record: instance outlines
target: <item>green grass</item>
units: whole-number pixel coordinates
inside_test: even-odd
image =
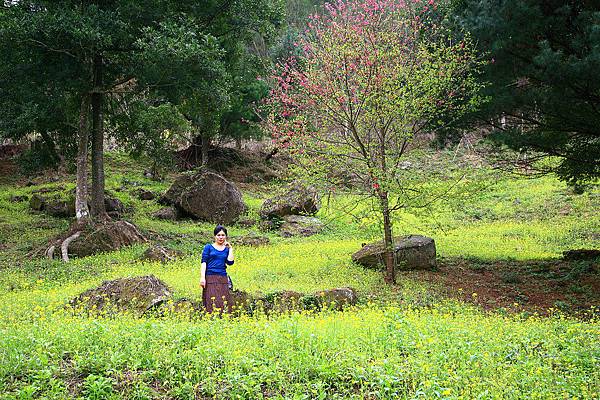
[[[11,195],[29,195],[42,186],[16,187],[13,183],[0,183],[0,399],[106,399],[283,398],[298,399],[341,398],[396,399],[431,398],[536,399],[597,398],[600,391],[600,320],[581,321],[558,314],[548,317],[483,312],[472,306],[440,297],[429,285],[409,277],[392,288],[385,285],[380,272],[364,269],[352,263],[349,256],[365,242],[381,237],[376,218],[359,212],[345,213],[357,200],[348,193],[335,197],[318,214],[328,224],[325,233],[309,238],[284,239],[267,232],[271,245],[255,248],[236,246],[236,262],[230,271],[236,287],[249,292],[267,294],[285,289],[307,293],[349,285],[359,290],[360,305],[344,312],[303,313],[218,319],[192,318],[186,315],[135,318],[129,315],[90,318],[69,313],[63,306],[69,299],[109,278],[154,274],[172,287],[175,297],[199,300],[198,276],[200,251],[211,235],[212,225],[193,221],[164,222],[152,219],[151,213],[162,207],[153,201],[141,201],[133,194],[140,186],[160,194],[169,184],[143,178],[144,161],[133,161],[122,155],[109,153],[107,189],[133,210],[126,215],[150,236],[187,254],[184,258],[165,264],[138,261],[146,246],[142,245],[64,263],[25,257],[25,253],[44,244],[47,239],[67,228],[69,222],[29,212],[27,202],[9,202]],[[483,170],[477,175],[479,191],[449,198],[426,213],[409,210],[395,216],[396,234],[421,233],[435,238],[440,256],[484,260],[541,260],[558,257],[566,249],[598,246],[600,196],[598,190],[579,196],[551,177],[534,180],[512,178]],[[243,193],[251,218],[257,218],[260,205],[269,192],[259,188]],[[60,188],[64,196],[73,186],[66,180],[43,186]],[[231,227],[229,235],[238,236],[258,228]],[[356,211],[366,211],[366,205],[359,205]]]

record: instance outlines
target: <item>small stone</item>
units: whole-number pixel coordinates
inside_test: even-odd
[[[325,226],[318,218],[298,215],[289,215],[284,217],[284,221],[280,228],[280,235],[284,237],[301,236],[306,237],[314,235],[322,231]]]
[[[182,256],[184,254],[180,251],[171,249],[158,245],[155,245],[148,248],[144,253],[141,258],[142,260],[147,261],[157,261],[163,263],[173,261],[177,258]]]
[[[28,196],[24,195],[12,195],[11,197],[10,195],[9,201],[14,203],[26,201],[29,199]]]
[[[355,290],[349,287],[345,287],[341,288],[336,288],[317,292],[315,295],[319,301],[321,308],[328,308],[335,309],[340,311],[349,306],[356,304],[358,297]]]
[[[153,200],[156,196],[154,193],[148,190],[142,189],[140,189],[137,193],[138,198],[142,200]]]
[[[173,207],[165,207],[161,209],[152,214],[152,217],[157,219],[174,221],[177,220],[178,216],[177,210]]]
[[[265,236],[260,236],[252,232],[243,236],[233,238],[232,240],[236,245],[247,246],[255,246],[255,247],[259,246],[268,245],[270,242],[269,238]]]

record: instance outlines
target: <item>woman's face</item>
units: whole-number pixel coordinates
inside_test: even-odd
[[[225,233],[222,230],[215,235],[215,242],[220,245],[224,244],[226,237]]]

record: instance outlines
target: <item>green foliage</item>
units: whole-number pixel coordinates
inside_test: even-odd
[[[257,87],[256,78],[260,64],[249,53],[248,46],[257,34],[267,40],[274,35],[282,15],[281,0],[248,1],[238,0],[229,2],[209,1],[199,6],[194,1],[90,2],[76,6],[67,0],[53,2],[42,1],[12,2],[3,6],[0,12],[0,136],[20,139],[39,132],[54,152],[54,143],[75,143],[75,135],[79,126],[81,100],[92,93],[106,99],[104,119],[125,145],[135,154],[145,151],[160,163],[165,163],[163,155],[175,145],[170,134],[183,129],[182,116],[202,135],[213,137],[219,134],[236,137],[256,136],[257,130],[248,128],[244,119],[253,120],[251,103],[265,94],[264,88]],[[94,83],[94,77],[102,77],[102,83]]]
[[[145,154],[152,160],[156,169],[171,169],[173,165],[173,153],[176,149],[175,145],[183,140],[177,138],[183,137],[190,128],[189,122],[179,113],[178,109],[168,103],[153,106],[142,100],[129,105],[126,113],[116,115],[113,122],[119,144],[130,151],[135,158]]]
[[[600,145],[598,141],[597,128],[600,122],[598,93],[600,89],[600,82],[596,78],[600,63],[600,16],[597,2],[555,1],[515,1],[462,0],[454,2],[453,19],[476,38],[480,50],[489,61],[480,79],[491,82],[484,93],[491,100],[488,104],[462,121],[462,127],[477,126],[486,120],[494,132],[490,138],[495,146],[505,145],[518,151],[528,151],[534,156],[547,155],[559,157],[560,161],[553,169],[563,180],[573,183],[595,181],[600,175]]]
[[[213,226],[193,221],[154,221],[149,215],[161,206],[135,197],[135,189],[142,187],[158,193],[168,188],[168,182],[154,182],[141,174],[151,161],[144,157],[134,160],[121,153],[109,153],[107,188],[135,210],[129,216],[154,240],[184,251],[185,257],[166,264],[139,261],[146,244],[72,261],[68,264],[42,259],[28,260],[22,255],[68,227],[68,222],[29,212],[27,202],[10,202],[12,195],[30,195],[41,188],[56,188],[67,194],[73,187],[63,181],[32,187],[3,184],[0,188],[0,336],[0,392],[3,398],[121,398],[132,399],[209,397],[242,398],[377,398],[384,399],[435,398],[594,398],[600,387],[598,367],[600,324],[596,317],[583,321],[561,316],[509,315],[485,311],[443,298],[431,287],[408,275],[393,289],[384,284],[378,271],[366,270],[350,262],[351,253],[380,234],[377,221],[367,217],[358,220],[343,211],[357,200],[349,193],[338,193],[318,212],[329,228],[315,237],[287,239],[268,233],[271,245],[264,247],[235,246],[236,262],[230,269],[236,287],[254,294],[293,290],[308,294],[300,301],[314,305],[314,291],[351,285],[359,291],[359,305],[344,312],[331,311],[200,319],[182,315],[136,317],[121,315],[89,317],[72,313],[63,306],[74,296],[110,278],[154,274],[168,284],[177,298],[199,299],[198,277],[200,252]],[[539,260],[559,256],[564,249],[595,246],[599,229],[597,190],[577,196],[554,178],[526,179],[499,174],[482,164],[476,177],[481,189],[474,195],[452,197],[425,213],[403,210],[394,221],[400,233],[423,233],[435,238],[441,257],[461,257],[480,268],[491,268],[499,259]],[[454,154],[424,153],[410,160],[419,180],[442,186],[461,169],[433,172]],[[591,262],[575,263],[566,287],[572,293],[589,291],[576,278],[590,272]],[[273,189],[243,193],[253,216]],[[569,298],[556,302],[555,308],[570,311],[574,305]],[[234,225],[229,229],[232,236],[244,235],[249,229]],[[511,281],[516,277],[505,273],[504,280]]]

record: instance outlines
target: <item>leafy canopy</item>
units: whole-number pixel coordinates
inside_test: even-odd
[[[474,72],[479,66],[469,39],[454,41],[436,19],[436,6],[432,0],[428,4],[390,0],[361,0],[357,1],[341,1],[327,5],[325,15],[312,15],[306,33],[295,43],[302,56],[290,58],[280,66],[271,79],[274,85],[268,105],[270,111],[265,125],[280,145],[290,151],[299,165],[319,181],[335,186],[351,181],[364,192],[380,195],[389,192],[399,193],[407,182],[400,167],[404,155],[417,137],[433,125],[441,123],[441,115],[455,118],[474,108],[481,99],[476,95],[481,85],[474,79]]]

